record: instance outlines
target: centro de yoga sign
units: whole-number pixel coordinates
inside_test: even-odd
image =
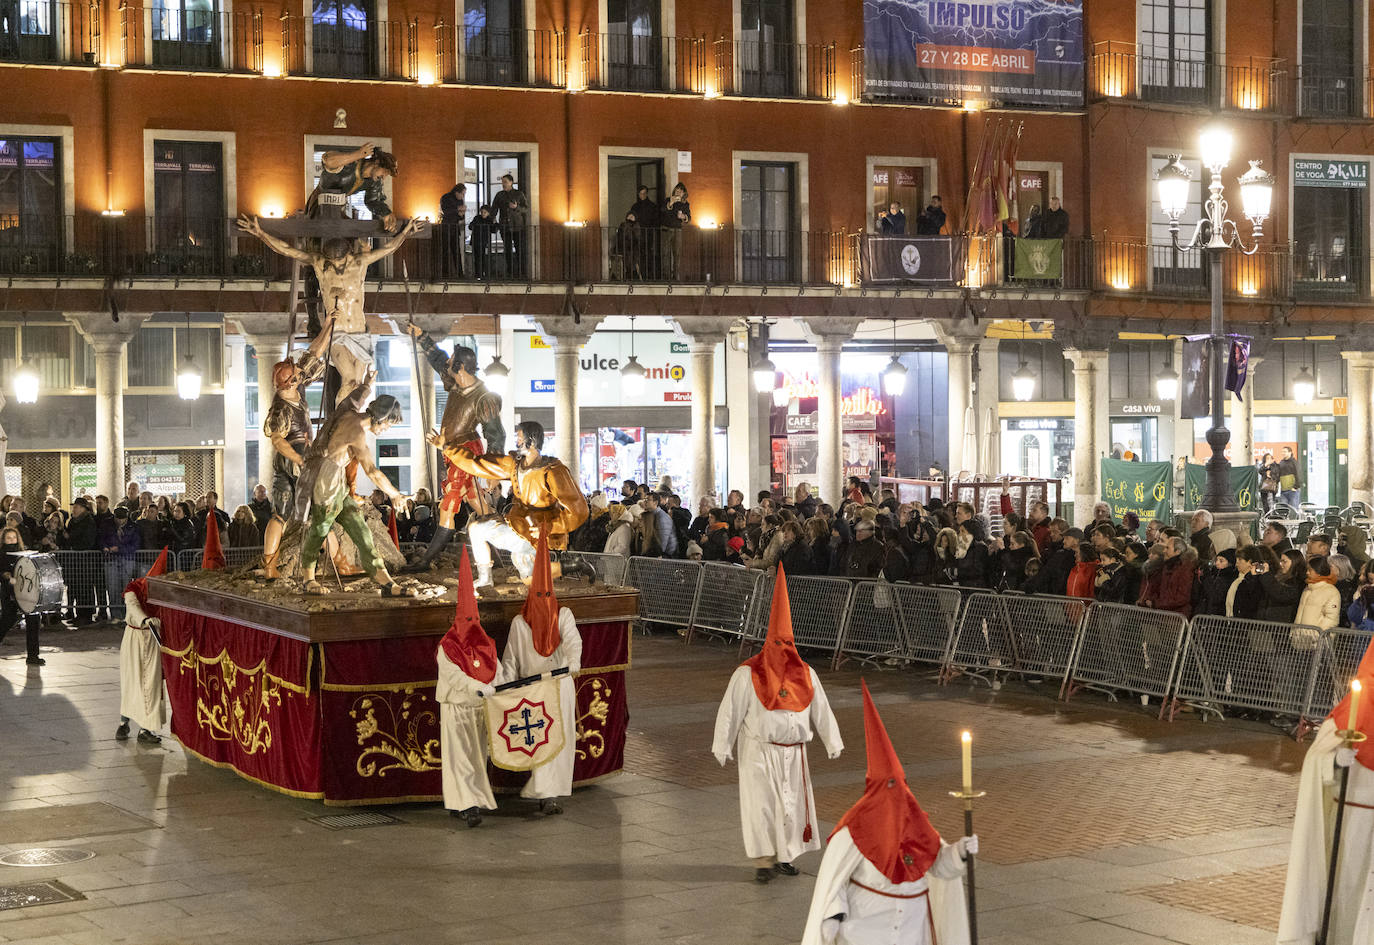
[[[1075,108],[1083,105],[1084,61],[1082,0],[1017,0],[1013,2],[974,3],[945,0],[864,0],[866,94],[875,99],[977,100],[1005,104]]]
[[[1368,187],[1369,167],[1368,162],[1314,159],[1294,159],[1294,186],[1364,189]]]

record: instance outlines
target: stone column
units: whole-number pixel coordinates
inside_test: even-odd
[[[1253,349],[1248,361],[1248,375],[1240,400],[1228,391],[1228,398],[1230,405],[1230,428],[1233,432],[1231,452],[1231,460],[1233,467],[1254,466],[1254,417],[1255,385],[1256,372],[1263,358],[1254,354]],[[1256,507],[1258,507],[1258,496],[1256,496]]]
[[[1097,329],[1056,332],[1056,338],[1064,347],[1064,355],[1074,364],[1075,440],[1073,455],[1073,475],[1074,521],[1083,522],[1090,520],[1093,505],[1101,499],[1100,460],[1110,447],[1109,410],[1109,346],[1116,338],[1116,332]]]
[[[226,433],[246,426],[246,345],[244,336],[225,334],[224,338],[226,353],[224,369],[223,398],[224,426],[226,432],[219,472],[221,481],[217,489],[225,505],[232,507],[250,501],[253,486],[259,481],[270,487],[270,480],[260,480],[246,481],[246,440]]]
[[[684,495],[683,506],[694,510],[700,497],[715,492],[715,455],[714,451],[715,411],[715,355],[717,346],[726,341],[735,318],[705,316],[670,319],[676,332],[687,338],[691,360],[691,410],[692,456],[690,490],[678,490]],[[718,496],[719,504],[723,504],[724,496]]]
[[[90,312],[64,313],[66,318],[92,347],[95,357],[95,381],[97,492],[109,496],[112,503],[118,501],[125,489],[124,417],[122,400],[124,387],[123,356],[125,346],[150,314],[122,312],[118,322],[113,321],[109,312]]]
[[[1360,501],[1374,507],[1374,470],[1371,466],[1371,458],[1374,453],[1374,437],[1371,430],[1371,398],[1374,394],[1374,352],[1342,351],[1342,356],[1347,363],[1348,417],[1347,423],[1348,503]]]
[[[226,313],[225,318],[255,351],[258,392],[258,416],[260,425],[272,401],[274,390],[272,378],[273,367],[286,356],[289,340],[289,317],[281,313]],[[273,464],[275,450],[271,442],[264,437],[259,442],[256,480],[271,489]]]
[[[544,338],[554,349],[555,383],[554,432],[560,444],[560,457],[575,479],[580,485],[580,420],[577,398],[580,347],[589,340],[605,316],[539,316],[536,324]]]
[[[976,471],[985,479],[995,479],[1007,470],[1002,469],[999,402],[1000,395],[999,340],[985,337],[978,345],[977,374],[974,403],[978,426],[978,445],[980,462]]]
[[[974,389],[974,352],[984,337],[984,327],[967,319],[951,322],[931,321],[937,339],[946,349],[948,357],[947,377],[948,383],[948,453],[946,470],[951,479],[963,471],[978,472],[978,433],[983,420],[978,414],[978,398]],[[966,449],[972,433],[973,451]],[[982,386],[986,387],[991,379],[982,377]]]
[[[852,317],[820,316],[812,318],[798,318],[797,322],[808,340],[816,346],[818,365],[818,471],[816,491],[822,501],[838,508],[844,489],[844,475],[842,463],[841,373],[840,360],[844,343],[852,337],[864,319]]]

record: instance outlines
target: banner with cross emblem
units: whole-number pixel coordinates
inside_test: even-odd
[[[560,713],[560,679],[554,678],[535,681],[528,685],[498,692],[486,698],[485,705],[492,763],[498,767],[513,771],[526,771],[539,767],[555,758],[564,749],[564,728]]]

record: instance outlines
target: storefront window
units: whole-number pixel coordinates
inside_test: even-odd
[[[1002,468],[1005,474],[1040,479],[1062,479],[1066,490],[1070,489],[1074,430],[1072,418],[1012,418],[1002,420],[1001,427]]]

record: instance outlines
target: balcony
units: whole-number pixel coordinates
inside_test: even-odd
[[[98,64],[100,50],[100,6],[95,2],[56,2],[52,0],[25,0],[0,5],[0,62],[32,64]]]
[[[1311,74],[1301,70],[1296,81],[1299,113],[1303,117],[1340,119],[1365,118],[1374,88],[1374,80],[1369,76],[1336,76]]]
[[[506,31],[474,28],[463,25],[447,25],[441,20],[435,28],[436,48],[436,70],[440,82],[516,88],[562,88],[565,84],[565,34],[555,30]]]
[[[1051,295],[1066,292],[1204,302],[1210,297],[1210,277],[1203,250],[1180,250],[1142,240],[1076,237],[1063,240],[1019,241],[1011,237],[975,236],[929,237],[912,240],[841,231],[759,230],[729,226],[668,229],[581,226],[547,223],[508,233],[494,227],[485,253],[471,243],[470,233],[434,227],[430,238],[409,240],[390,262],[379,263],[370,278],[395,280],[403,261],[413,283],[444,283],[449,292],[465,284],[595,284],[609,286],[777,286],[993,292],[1010,289]],[[0,216],[0,277],[189,280],[264,284],[289,280],[290,262],[236,230],[234,220],[85,214],[72,217]],[[1224,258],[1223,291],[1228,300],[1263,303],[1367,304],[1371,297],[1370,260],[1362,256],[1297,254],[1285,245],[1267,245],[1250,257],[1234,251]],[[876,249],[891,241],[918,242],[919,255],[937,262],[932,268],[905,256],[902,265],[875,266]],[[460,234],[462,246],[445,242]]]
[[[672,37],[630,34],[621,32],[601,33],[582,32],[580,38],[581,88],[597,90],[697,94],[705,93],[705,70],[706,40],[698,37]]]
[[[722,95],[749,97],[831,100],[835,96],[836,48],[834,44],[789,44],[719,39],[714,43],[715,75],[715,90]]]
[[[261,9],[246,10],[230,14],[176,7],[133,7],[123,3],[120,8],[123,61],[127,67],[176,70],[226,72],[262,72],[265,28]]]
[[[1114,41],[1095,43],[1089,65],[1089,93],[1092,100],[1130,100],[1204,108],[1219,106],[1225,109],[1268,114],[1284,114],[1288,109],[1286,60],[1254,57],[1232,59],[1204,54],[1188,57]]]
[[[333,11],[308,17],[286,14],[280,16],[282,74],[351,79],[412,80],[418,76],[419,38],[418,21],[381,21],[368,17],[336,16]]]

